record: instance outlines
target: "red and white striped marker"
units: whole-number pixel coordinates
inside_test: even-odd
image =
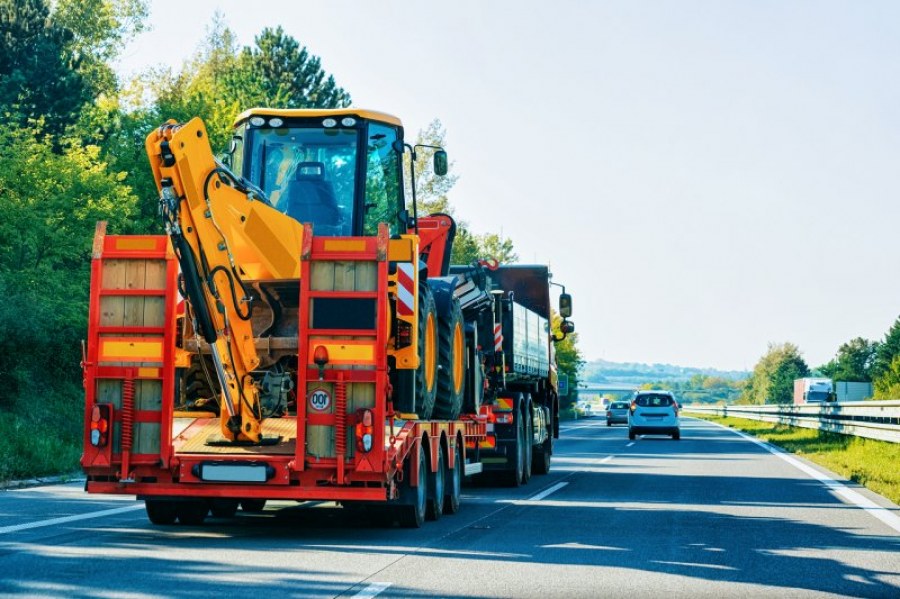
[[[398,263],[397,310],[398,314],[406,316],[412,316],[415,312],[415,296],[414,292],[415,286],[415,273],[413,263]]]
[[[502,346],[503,340],[502,329],[500,324],[495,324],[494,327],[495,351],[502,351]]]

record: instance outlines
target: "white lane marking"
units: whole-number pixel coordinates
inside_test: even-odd
[[[626,445],[626,447],[630,447],[636,444],[634,443],[636,442],[630,442],[630,443]]]
[[[377,582],[369,585],[361,590],[356,594],[352,596],[353,598],[368,599],[375,597],[391,586],[391,583]]]
[[[608,456],[599,461],[600,464],[605,463],[610,461],[613,457],[614,456]]]
[[[878,505],[869,499],[827,475],[807,465],[781,450],[774,447],[756,438],[742,432],[711,421],[710,423],[730,431],[754,443],[815,479],[823,483],[827,488],[847,501],[866,511],[900,533],[900,518],[889,510]]]
[[[560,482],[531,497],[526,500],[529,501],[538,501],[544,499],[544,498],[568,485],[568,482]]]
[[[56,518],[23,524],[0,527],[0,534],[6,534],[30,529],[57,525],[66,523],[115,515],[132,511],[144,509],[144,504],[123,507],[70,516]]]

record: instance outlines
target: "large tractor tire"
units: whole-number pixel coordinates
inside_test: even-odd
[[[440,318],[438,322],[438,359],[439,369],[437,375],[437,392],[433,415],[435,419],[454,420],[459,418],[462,409],[465,381],[465,374],[466,348],[463,318],[458,299],[452,298],[450,313],[444,318]]]
[[[427,285],[421,285],[419,290],[418,353],[420,360],[419,368],[415,372],[416,412],[421,419],[427,420],[432,418],[437,394],[438,354],[438,345],[437,340],[438,334],[437,315],[434,300],[431,292]]]

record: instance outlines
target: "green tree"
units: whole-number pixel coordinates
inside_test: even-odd
[[[0,165],[0,234],[0,290],[4,295],[0,318],[2,330],[15,333],[0,336],[0,382],[7,400],[12,403],[41,387],[78,379],[79,343],[86,329],[90,258],[94,227],[97,220],[110,220],[111,232],[120,231],[133,212],[135,200],[129,187],[121,183],[121,175],[109,171],[96,146],[66,145],[58,152],[51,138],[33,129],[1,128],[0,147],[8,148]]]
[[[90,98],[90,88],[79,70],[81,59],[72,53],[69,45],[74,37],[71,31],[52,18],[47,3],[43,0],[0,0],[0,114],[19,127],[27,126],[29,120],[42,119],[46,133],[57,135],[76,120],[82,107]]]
[[[116,76],[109,63],[117,58],[127,42],[137,34],[145,30],[145,21],[148,15],[148,8],[145,0],[54,0],[54,21],[71,33],[66,45],[69,53],[78,60],[78,72],[88,84],[94,95],[105,94],[113,95],[117,88]]]
[[[351,102],[350,95],[337,85],[332,75],[327,75],[322,68],[320,58],[312,55],[295,39],[285,33],[279,25],[276,29],[266,28],[255,38],[255,47],[245,47],[241,52],[237,64],[237,68],[229,79],[228,87],[245,108],[260,105],[287,108],[337,108],[349,106]]]
[[[555,343],[555,351],[559,374],[568,376],[568,395],[560,398],[560,406],[564,407],[575,402],[580,378],[580,373],[584,363],[582,352],[578,346],[578,333],[570,333],[561,341]],[[562,319],[553,309],[551,315],[551,326],[553,333],[556,337],[561,337],[560,326]]]
[[[792,402],[794,379],[809,376],[809,369],[796,345],[790,343],[776,344],[770,343],[767,351],[756,365],[751,376],[747,382],[739,403],[751,404],[756,405],[770,403],[780,404]]]
[[[834,359],[818,369],[823,375],[836,381],[857,382],[872,382],[872,372],[879,346],[879,342],[871,341],[858,337],[841,345]]]
[[[900,355],[900,317],[898,317],[886,333],[884,339],[879,345],[875,353],[875,358],[871,373],[874,381],[884,376],[892,369],[892,364],[896,356]]]

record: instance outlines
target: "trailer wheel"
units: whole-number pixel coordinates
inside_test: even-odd
[[[266,499],[242,499],[240,501],[241,511],[249,513],[260,513],[264,510],[266,503]]]
[[[154,499],[147,499],[145,502],[145,507],[148,518],[150,522],[156,525],[170,525],[174,524],[178,515],[177,510],[177,503],[173,501],[169,501]]]
[[[533,417],[530,410],[527,406],[531,403],[531,395],[525,394],[524,398],[526,402],[523,415],[524,427],[524,457],[522,483],[526,484],[530,481],[533,464]]]
[[[430,520],[439,520],[443,513],[443,509],[445,492],[445,483],[444,454],[443,445],[439,442],[437,446],[437,458],[438,466],[435,472],[428,472],[428,487],[427,518]]]
[[[419,457],[418,461],[419,483],[417,487],[411,487],[411,474],[414,460],[409,459],[403,483],[401,489],[401,505],[396,506],[397,519],[401,526],[408,528],[420,528],[424,522],[426,513],[427,493],[427,478],[426,457],[422,440],[419,444]]]
[[[461,492],[464,466],[462,461],[463,445],[457,440],[454,456],[454,469],[445,471],[450,475],[446,480],[445,497],[443,510],[445,514],[455,514],[460,510],[461,496]]]
[[[208,514],[210,509],[208,502],[205,500],[184,500],[176,502],[178,519],[181,524],[188,525],[201,525],[204,521]]]
[[[458,419],[461,412],[464,394],[466,351],[463,317],[458,298],[452,298],[448,317],[438,319],[438,359],[439,369],[437,375],[437,392],[434,410],[433,414],[434,418],[452,420]]]
[[[220,518],[230,518],[235,516],[239,505],[239,500],[235,499],[219,498],[210,499],[210,510],[213,517]]]

